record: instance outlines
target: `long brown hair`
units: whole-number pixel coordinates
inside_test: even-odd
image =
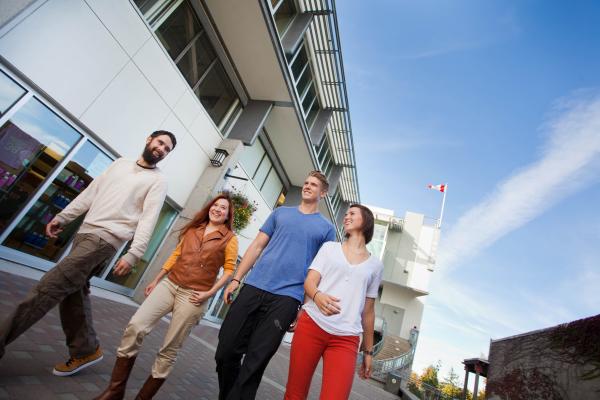
[[[196,213],[192,220],[181,229],[180,240],[181,240],[188,230],[197,228],[204,223],[209,223],[209,211],[212,206],[217,200],[222,199],[226,199],[229,205],[228,216],[225,222],[225,224],[229,230],[233,231],[234,206],[232,201],[228,193],[221,193],[207,203],[198,213]]]

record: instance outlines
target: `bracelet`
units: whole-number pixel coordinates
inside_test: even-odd
[[[238,283],[239,286],[241,283],[241,281],[235,278],[233,278],[231,279],[232,283],[234,281]]]
[[[320,293],[320,290],[318,290],[313,294],[312,299],[314,303],[315,299],[315,298],[318,293]]]
[[[373,351],[371,350],[363,350],[362,353],[366,355],[373,356]]]

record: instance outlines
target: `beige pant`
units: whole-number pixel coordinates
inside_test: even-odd
[[[136,356],[144,338],[154,327],[161,318],[172,311],[172,318],[162,346],[158,353],[152,369],[152,377],[157,378],[166,378],[174,366],[178,353],[191,330],[198,322],[205,310],[205,302],[199,306],[190,303],[189,298],[193,291],[179,286],[175,284],[167,278],[156,286],[131,319],[126,329],[117,353],[117,357],[131,357]]]

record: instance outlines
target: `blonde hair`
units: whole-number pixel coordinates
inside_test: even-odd
[[[317,170],[316,170],[309,172],[308,176],[317,178],[321,183],[322,185],[322,190],[327,191],[328,191],[329,187],[329,183],[327,177],[321,172]]]

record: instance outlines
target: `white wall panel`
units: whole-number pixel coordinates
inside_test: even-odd
[[[111,83],[108,87],[81,118],[82,122],[95,132],[101,139],[105,141],[121,154],[128,157],[137,157],[143,148],[143,141],[150,133],[156,130],[169,114],[169,110],[164,102],[151,86],[133,63],[129,63]]]
[[[177,102],[174,108],[174,112],[184,125],[186,128],[190,128],[195,119],[203,112],[202,106],[191,90],[185,90],[183,94]]]
[[[130,2],[122,0],[86,0],[87,3],[98,17],[129,55],[133,56],[151,36],[150,32],[145,23],[136,11]]]
[[[0,54],[76,116],[80,116],[84,111],[117,74],[127,62],[127,55],[102,24],[83,0],[56,0],[45,3],[31,15],[16,26],[0,39]]]
[[[180,205],[183,206],[187,200],[196,183],[210,162],[208,157],[204,153],[201,148],[193,139],[177,118],[172,113],[160,124],[159,129],[164,129],[172,132],[176,135],[178,143],[175,149],[160,165],[161,168],[167,176],[169,184],[168,195]]]
[[[169,107],[173,108],[184,92],[187,85],[167,54],[162,49],[157,41],[153,39],[147,41],[134,57],[134,61],[152,85],[163,98]]]
[[[201,145],[205,152],[211,156],[214,154],[214,148],[218,146],[222,139],[221,135],[206,112],[202,110],[202,111],[192,123],[189,130],[192,135]]]

